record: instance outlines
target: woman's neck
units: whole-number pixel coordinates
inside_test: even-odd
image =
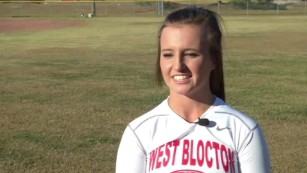
[[[169,97],[168,102],[169,105],[173,111],[184,119],[189,122],[192,122],[198,119],[203,113],[209,109],[214,102],[215,100],[215,96],[211,94],[204,98],[200,99],[195,99],[188,97],[184,95],[171,94]]]

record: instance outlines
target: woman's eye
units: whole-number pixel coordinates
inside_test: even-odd
[[[172,57],[174,55],[171,53],[162,53],[162,56],[168,58]]]
[[[192,57],[197,57],[199,55],[197,53],[193,52],[188,52],[184,54],[185,56]]]

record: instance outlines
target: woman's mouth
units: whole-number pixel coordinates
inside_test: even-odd
[[[190,75],[175,75],[174,77],[173,75],[173,79],[177,81],[182,81],[191,77]]]

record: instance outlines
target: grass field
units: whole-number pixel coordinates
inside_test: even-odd
[[[167,96],[167,88],[158,89],[154,81],[154,64],[156,56],[156,37],[158,28],[162,18],[154,17],[108,17],[106,18],[80,19],[58,19],[62,20],[86,20],[86,24],[78,27],[28,32],[4,32],[0,34],[0,172],[29,172],[33,173],[50,172],[114,172],[116,153],[120,138],[127,123],[152,108]],[[259,122],[265,132],[270,148],[273,173],[307,173],[307,130],[306,126],[307,120],[307,16],[251,16],[247,17],[225,16],[225,37],[224,41],[226,90],[228,103],[249,114]]]

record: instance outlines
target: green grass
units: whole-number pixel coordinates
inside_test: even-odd
[[[116,153],[120,138],[127,123],[156,105],[167,96],[167,88],[159,89],[154,82],[154,65],[156,57],[156,36],[161,18],[147,17],[108,17],[87,20],[88,24],[82,27],[30,32],[0,33],[0,159],[0,172],[114,172]],[[273,173],[307,172],[306,163],[307,155],[304,151],[307,144],[307,131],[305,127],[307,118],[306,100],[307,92],[307,50],[307,18],[303,16],[284,16],[280,17],[264,16],[235,17],[225,16],[225,70],[227,99],[230,104],[254,117],[262,126],[266,134],[272,156]]]

